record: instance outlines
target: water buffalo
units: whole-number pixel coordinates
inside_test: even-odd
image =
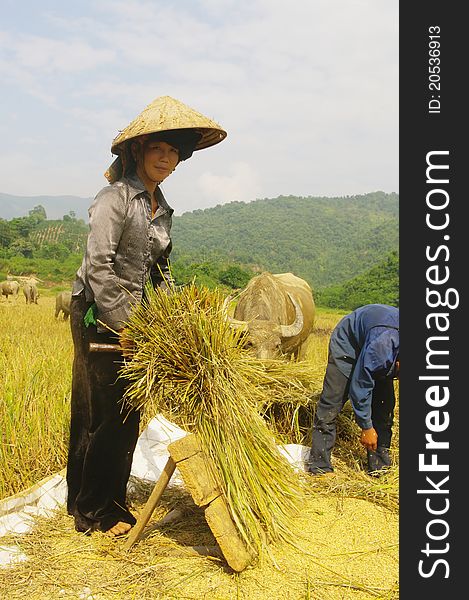
[[[14,280],[7,280],[9,281],[4,281],[0,283],[0,287],[1,295],[5,296],[8,301],[9,295],[12,295],[15,300],[18,296],[19,288],[20,287],[18,282]]]
[[[60,313],[62,312],[64,321],[68,319],[70,313],[71,293],[70,291],[63,291],[58,293],[56,297],[55,314],[55,318],[58,318]]]
[[[243,327],[248,333],[247,343],[257,358],[264,359],[274,358],[283,355],[303,356],[302,347],[311,333],[313,327],[315,314],[315,306],[311,288],[308,283],[291,273],[275,274],[265,272],[252,278],[245,289],[241,293],[234,312],[234,318],[230,320],[234,326]]]
[[[27,304],[31,304],[33,303],[38,304],[37,300],[39,296],[39,293],[36,285],[35,280],[28,280],[23,286],[23,291]]]

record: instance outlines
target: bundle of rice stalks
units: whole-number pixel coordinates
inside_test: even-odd
[[[309,362],[292,360],[287,362],[283,360],[259,361],[260,377],[252,383],[256,386],[260,412],[278,439],[285,443],[303,443],[310,434],[315,405],[321,392],[324,373],[322,365],[316,366]]]
[[[255,360],[243,347],[243,333],[232,328],[224,316],[222,294],[192,284],[170,294],[148,288],[146,301],[136,309],[123,336],[123,343],[134,345],[134,352],[122,366],[122,374],[129,382],[125,400],[133,406],[159,413],[186,430],[197,435],[204,450],[216,466],[216,475],[229,506],[235,523],[248,548],[260,555],[270,542],[281,541],[295,543],[294,519],[304,499],[304,489],[300,479],[278,450],[273,436],[259,413],[260,398],[265,397],[266,389],[280,381],[260,362]]]

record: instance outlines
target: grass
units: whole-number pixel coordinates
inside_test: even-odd
[[[0,420],[2,424],[0,454],[0,499],[22,490],[46,476],[65,467],[68,437],[72,358],[73,354],[69,322],[54,319],[55,297],[40,288],[39,305],[26,305],[21,296],[16,301],[1,299],[0,304]],[[296,403],[289,403],[287,397],[273,407],[268,404],[263,408],[271,418],[270,422],[280,442],[309,442],[309,430],[312,407],[301,407],[303,392],[300,385],[299,393],[292,381],[292,397]],[[317,313],[313,335],[307,350],[305,363],[314,375],[308,384],[312,386],[313,401],[318,398],[327,361],[328,340],[332,329],[344,313],[320,308]],[[365,459],[365,452],[357,441],[359,430],[354,422],[349,403],[338,421],[338,441],[333,455],[354,472],[359,472]],[[397,406],[392,447],[392,454],[396,468],[398,463],[399,418]],[[142,428],[150,418],[149,414],[142,419]]]
[[[0,465],[2,475],[0,479],[0,498],[16,493],[33,484],[42,478],[63,468],[65,464],[69,422],[69,409],[71,381],[72,347],[69,322],[54,319],[55,298],[40,296],[38,305],[25,305],[24,298],[18,297],[17,301],[0,301],[0,322],[2,323],[0,341],[0,416],[1,430]]]

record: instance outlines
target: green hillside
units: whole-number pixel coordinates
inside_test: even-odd
[[[380,263],[391,252],[398,249],[398,195],[376,192],[371,194],[338,198],[295,197],[291,196],[259,200],[247,204],[236,202],[208,209],[194,211],[175,218],[173,229],[174,259],[181,259],[187,262],[227,261],[252,267],[255,271],[266,270],[279,273],[290,271],[306,279],[314,289],[346,281]]]
[[[385,261],[374,267],[365,273],[354,278],[340,285],[331,286],[318,291],[315,295],[317,303],[324,306],[352,310],[365,304],[376,303],[387,304],[398,307],[399,303],[399,258],[397,252],[392,252]]]
[[[235,202],[174,217],[172,265],[177,283],[186,283],[195,277],[197,282],[211,287],[221,285],[231,288],[243,287],[250,277],[264,270],[276,273],[289,271],[308,280],[321,304],[346,308],[355,303],[382,302],[394,304],[398,301],[398,195],[376,192],[367,195],[336,198],[296,197],[292,196],[258,200],[248,204]],[[16,217],[8,221],[0,218],[0,279],[10,273],[19,275],[34,273],[43,280],[71,282],[81,261],[89,225],[71,212],[60,220],[49,220],[43,206],[37,205],[24,217]]]

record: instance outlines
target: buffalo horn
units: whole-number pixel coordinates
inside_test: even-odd
[[[289,297],[295,308],[296,313],[295,320],[292,324],[288,325],[279,325],[279,330],[282,338],[287,338],[292,337],[298,335],[301,331],[303,327],[304,321],[303,314],[300,306],[298,303],[289,292],[287,292]]]
[[[240,329],[246,331],[248,331],[248,322],[246,321],[242,321],[234,319],[233,317],[227,316],[227,320],[230,324],[232,326],[236,329]]]
[[[226,297],[223,304],[223,312],[226,316],[227,322],[236,329],[240,329],[246,331],[248,330],[248,321],[242,321],[235,319],[228,314],[228,308],[231,301],[240,294],[231,294]]]

